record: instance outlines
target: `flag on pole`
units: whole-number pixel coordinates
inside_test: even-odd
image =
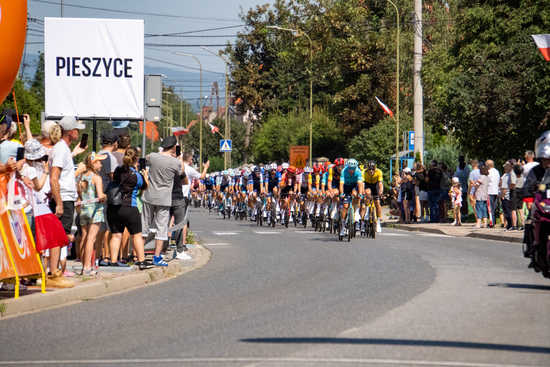
[[[186,135],[188,132],[189,134],[189,128],[183,127],[173,127],[172,126],[171,131],[174,136],[179,136]]]
[[[212,133],[214,134],[219,132],[219,128],[213,125],[212,123],[208,122],[208,124],[210,128]]]
[[[546,61],[550,61],[550,34],[540,34],[536,35],[532,35],[533,38],[535,42],[541,53]]]
[[[393,113],[390,108],[386,105],[376,96],[375,97],[375,98],[380,105],[386,113],[392,117],[393,117]]]

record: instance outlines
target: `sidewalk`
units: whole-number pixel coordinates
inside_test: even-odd
[[[40,285],[27,287],[26,291],[20,291],[20,299],[13,299],[13,291],[0,291],[0,319],[61,306],[71,303],[80,302],[121,292],[144,286],[156,282],[172,278],[202,267],[209,261],[211,254],[209,250],[200,245],[191,245],[187,253],[191,256],[192,260],[170,260],[168,267],[158,267],[142,271],[134,267],[127,268],[105,267],[98,267],[98,276],[76,276],[68,279],[75,281],[75,287],[65,289],[47,288],[46,293],[42,295]],[[75,272],[81,264],[74,261],[68,261],[67,269]]]

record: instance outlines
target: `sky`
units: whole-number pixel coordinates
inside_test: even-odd
[[[252,7],[275,1],[273,0],[103,0],[28,0],[28,12],[30,19],[28,23],[27,43],[25,53],[32,60],[32,56],[43,50],[43,17],[61,17],[61,2],[63,2],[63,17],[138,19],[145,19],[145,43],[157,44],[166,43],[182,45],[207,45],[215,53],[224,48],[216,45],[224,45],[235,40],[235,35],[244,28],[238,27],[199,32],[185,35],[187,37],[151,37],[146,35],[194,31],[243,25],[239,15]],[[194,70],[164,63],[160,61],[196,67],[196,63],[192,58],[174,55],[174,50],[196,55],[200,60],[204,69],[219,73],[204,73],[205,84],[210,84],[213,80],[219,81],[222,96],[225,65],[221,59],[198,47],[163,47],[145,46],[145,70],[161,70],[166,76],[166,84],[187,83],[185,98],[198,94],[198,83],[193,75]],[[119,10],[121,13],[93,9],[89,7]],[[223,37],[196,37],[203,36],[225,36]],[[210,85],[203,85],[204,89],[209,89]],[[150,14],[132,14],[136,12]],[[185,80],[193,77],[193,81]]]

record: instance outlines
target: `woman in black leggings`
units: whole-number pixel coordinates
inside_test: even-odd
[[[107,209],[107,218],[111,231],[112,235],[110,243],[111,265],[116,266],[123,231],[126,227],[132,238],[133,246],[138,260],[135,264],[141,270],[149,268],[151,265],[145,262],[144,248],[144,241],[142,237],[142,228],[141,217],[137,205],[137,201],[139,193],[147,188],[147,176],[145,171],[138,172],[137,168],[138,156],[137,150],[133,148],[128,148],[125,153],[123,159],[123,165],[116,168],[114,175],[113,182],[120,187],[122,201],[122,205],[109,205]]]

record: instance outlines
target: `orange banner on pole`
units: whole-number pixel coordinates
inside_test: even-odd
[[[291,146],[290,149],[290,155],[289,163],[297,168],[303,168],[307,165],[306,164],[309,159],[309,146]]]
[[[12,270],[14,274],[10,277],[32,275],[42,273],[42,267],[38,260],[37,253],[33,244],[32,234],[26,220],[25,215],[23,210],[7,210],[7,200],[9,175],[2,175],[0,178],[0,229],[3,247],[3,253],[7,254],[8,260],[11,255],[15,269]]]

